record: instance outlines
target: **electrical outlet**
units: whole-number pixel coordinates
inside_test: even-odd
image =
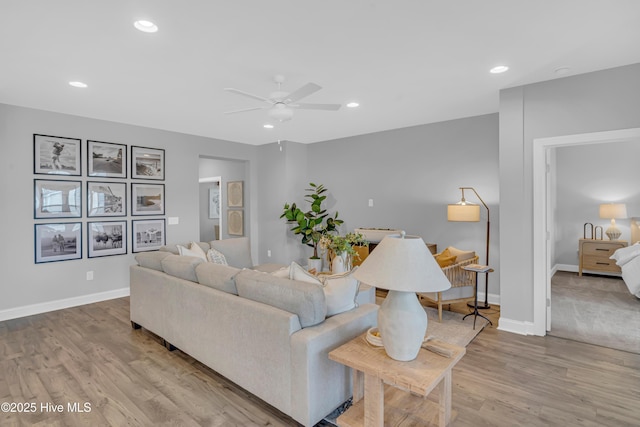
[[[369,207],[373,207],[374,206],[374,202],[373,199],[369,199],[368,201],[368,205]]]
[[[92,271],[88,271],[86,274],[86,280],[89,281],[93,280],[94,278],[94,272]]]
[[[271,249],[267,250],[267,256],[270,257],[271,257],[271,250],[269,250]]]

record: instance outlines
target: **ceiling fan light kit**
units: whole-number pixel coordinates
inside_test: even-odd
[[[268,109],[268,116],[271,118],[280,122],[291,120],[294,114],[294,109],[307,109],[333,111],[339,110],[342,104],[320,104],[300,103],[296,102],[320,90],[322,87],[314,83],[308,83],[294,91],[290,93],[285,92],[281,90],[281,86],[285,78],[281,75],[275,75],[274,80],[278,86],[278,90],[273,92],[267,97],[257,95],[233,88],[225,88],[225,91],[265,102],[268,106],[258,107],[251,107],[235,110],[225,112],[225,114],[232,114],[263,109]]]

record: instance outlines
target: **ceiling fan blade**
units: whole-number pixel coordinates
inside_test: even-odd
[[[322,87],[314,83],[308,83],[295,91],[289,94],[284,101],[286,103],[291,103],[310,95],[320,90]]]
[[[291,107],[302,109],[306,109],[325,110],[335,111],[341,108],[341,104],[323,104],[303,103],[298,103],[294,104],[289,104],[290,108]]]
[[[237,110],[227,111],[223,113],[225,114],[233,114],[238,113],[264,109],[264,107],[252,107],[250,108],[246,108]]]
[[[224,88],[225,91],[241,95],[258,100],[273,104],[273,103],[270,99],[257,95],[256,95],[236,89],[232,88]]]

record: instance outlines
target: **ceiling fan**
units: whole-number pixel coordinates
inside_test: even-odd
[[[232,88],[224,88],[225,91],[237,94],[265,102],[267,106],[245,108],[238,110],[228,111],[224,114],[232,114],[263,109],[269,109],[268,116],[281,122],[289,120],[293,117],[294,109],[310,109],[336,111],[341,107],[341,104],[328,104],[304,103],[296,102],[320,90],[321,86],[311,82],[290,93],[281,91],[281,86],[284,81],[284,76],[280,75],[275,75],[274,80],[278,86],[278,90],[273,92],[267,97],[260,96],[236,89]]]

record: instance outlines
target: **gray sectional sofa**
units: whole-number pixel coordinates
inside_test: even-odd
[[[328,359],[328,352],[376,325],[375,289],[361,283],[357,308],[326,318],[327,309],[323,289],[315,284],[279,277],[269,273],[278,267],[271,265],[248,269],[251,263],[248,239],[228,239],[210,243],[224,254],[230,265],[218,265],[195,257],[177,255],[175,246],[165,247],[163,251],[138,253],[136,257],[138,264],[130,267],[130,291],[131,321],[134,328],[143,327],[162,338],[170,349],[176,347],[288,415],[305,426],[313,426],[351,396],[351,378],[348,368]],[[206,251],[210,244],[197,242]]]

